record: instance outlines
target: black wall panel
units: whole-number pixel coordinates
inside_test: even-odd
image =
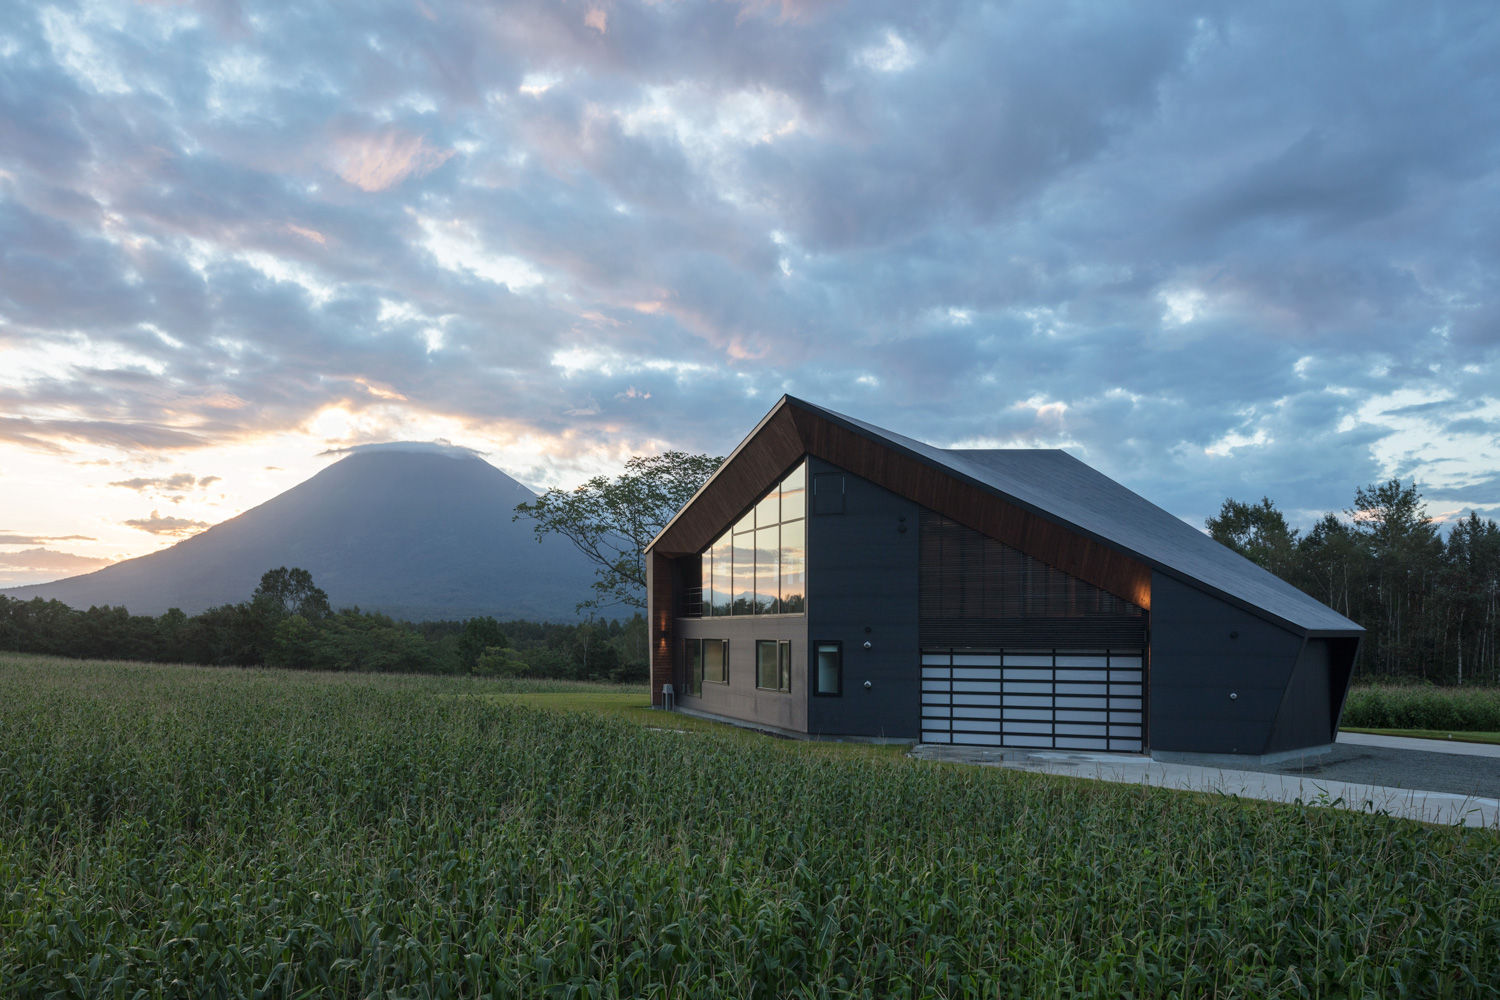
[[[1274,725],[1303,645],[1303,638],[1156,571],[1152,578],[1149,744],[1152,750],[1210,753],[1262,754],[1268,752]],[[1296,745],[1309,746],[1327,742],[1326,738]]]
[[[1330,640],[1313,638],[1306,641],[1297,660],[1272,729],[1267,747],[1269,753],[1331,743],[1335,737],[1330,707]]]
[[[838,513],[815,514],[808,519],[807,543],[808,641],[841,641],[843,648],[843,695],[836,697],[809,696],[808,731],[815,734],[917,739],[920,725],[920,652],[917,621],[918,594],[919,506],[859,477],[844,472],[843,511]],[[808,459],[811,478],[842,473],[837,467],[818,459]]]

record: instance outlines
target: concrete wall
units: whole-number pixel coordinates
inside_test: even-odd
[[[1256,755],[1272,752],[1271,736],[1304,645],[1302,637],[1159,572],[1153,572],[1150,619],[1149,745],[1152,750]],[[1303,718],[1289,715],[1277,750],[1325,744],[1329,739],[1307,729]],[[1316,672],[1315,662],[1308,660],[1308,676]]]
[[[920,651],[918,637],[918,604],[919,506],[861,478],[845,473],[844,513],[811,515],[808,522],[808,642],[840,641],[843,649],[843,694],[838,697],[809,697],[808,731],[817,734],[917,739],[920,728]],[[819,474],[835,474],[843,471],[825,461],[809,459],[809,483]]]
[[[808,732],[808,645],[805,615],[773,615],[769,616],[678,619],[676,623],[677,658],[681,659],[681,645],[684,638],[728,639],[729,643],[729,679],[727,685],[705,680],[700,697],[688,695],[685,680],[677,686],[678,702],[682,707],[798,732]],[[792,672],[790,693],[756,689],[755,641],[775,639],[791,641]]]

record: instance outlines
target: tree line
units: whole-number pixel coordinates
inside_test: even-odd
[[[266,572],[248,601],[215,607],[193,616],[174,608],[159,616],[131,615],[125,607],[97,606],[81,611],[56,600],[19,600],[0,595],[0,650],[100,659],[122,659],[229,666],[265,666],[340,671],[437,673],[642,682],[647,678],[645,617],[566,624],[476,617],[461,621],[409,623],[353,607],[335,611],[305,569],[280,567]]]
[[[1252,505],[1227,498],[1218,514],[1205,522],[1211,536],[1363,626],[1367,631],[1356,666],[1356,675],[1371,679],[1412,678],[1438,683],[1500,683],[1500,526],[1471,512],[1453,524],[1445,538],[1414,485],[1394,480],[1356,489],[1353,506],[1340,514],[1328,513],[1305,533],[1293,529],[1268,497]]]

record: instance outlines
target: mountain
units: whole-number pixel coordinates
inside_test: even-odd
[[[132,613],[157,615],[174,606],[192,615],[212,606],[249,600],[264,571],[281,566],[306,568],[336,608],[353,606],[410,620],[459,619],[478,615],[553,620],[574,620],[578,602],[592,596],[593,568],[567,540],[552,535],[538,545],[529,520],[511,521],[515,506],[536,494],[483,460],[459,449],[387,445],[357,451],[275,498],[164,550],[72,578],[0,591],[13,598],[52,597],[72,606],[125,605]]]

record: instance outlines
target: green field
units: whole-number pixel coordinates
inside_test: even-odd
[[[1466,742],[1492,744],[1500,744],[1500,732],[1431,730],[1425,729],[1401,729],[1358,727],[1344,726],[1340,731],[1447,741],[1452,742]]]
[[[609,997],[1494,996],[1500,984],[1500,838],[1495,831],[1430,827],[1388,817],[906,760],[898,750],[777,740],[644,710],[644,693],[574,685],[521,686],[471,680],[90,663],[0,654],[0,989],[4,997]]]
[[[1471,686],[1452,687],[1412,684],[1361,684],[1350,688],[1340,723],[1344,728],[1374,731],[1402,730],[1404,735],[1415,735],[1414,731],[1451,733],[1500,731],[1500,688]]]

